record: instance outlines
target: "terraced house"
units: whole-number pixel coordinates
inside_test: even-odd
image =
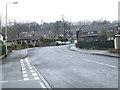
[[[110,24],[95,24],[82,26],[77,32],[77,39],[81,40],[82,41],[102,41],[105,39],[101,36],[103,35],[105,38],[106,36],[106,40],[114,40],[115,35],[117,30],[117,26],[114,24],[108,23]]]

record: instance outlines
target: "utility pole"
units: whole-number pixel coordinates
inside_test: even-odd
[[[6,18],[5,16],[6,22],[6,27],[5,25],[6,29],[5,36],[6,41],[5,39],[6,43],[6,52],[5,56],[7,57],[8,52],[7,51],[7,28],[8,30],[7,25],[7,8],[8,4],[17,4],[19,2],[7,2],[6,5]]]

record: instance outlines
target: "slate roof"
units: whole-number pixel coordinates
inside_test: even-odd
[[[86,26],[82,28],[81,29],[81,30],[90,31],[99,31],[101,29],[108,29],[106,30],[115,28],[114,25],[110,24],[105,24],[103,25],[94,25]]]
[[[28,36],[26,37],[24,36],[16,38],[16,40],[38,40],[42,38],[43,37],[35,36],[30,36],[32,37]]]

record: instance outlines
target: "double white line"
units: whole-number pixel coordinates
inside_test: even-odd
[[[26,62],[29,69],[31,73],[34,78],[34,80],[40,80],[41,78],[42,82],[40,82],[41,87],[43,88],[47,88],[51,89],[50,85],[47,83],[47,82],[37,70],[34,66],[31,65],[31,61],[28,60],[29,57],[24,58],[26,59],[21,59],[20,63],[21,62],[22,71],[23,75],[23,80],[29,80],[27,72],[25,68],[25,66],[24,62]]]
[[[22,69],[23,76],[23,80],[29,80],[25,67],[23,60],[22,58],[21,61],[20,60]]]

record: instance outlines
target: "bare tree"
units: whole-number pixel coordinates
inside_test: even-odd
[[[107,41],[108,37],[108,33],[106,29],[101,29],[103,30],[100,30],[99,34],[101,41]]]
[[[54,33],[55,33],[57,38],[61,37],[60,36],[60,33],[62,29],[62,22],[60,21],[56,21],[54,24]]]

